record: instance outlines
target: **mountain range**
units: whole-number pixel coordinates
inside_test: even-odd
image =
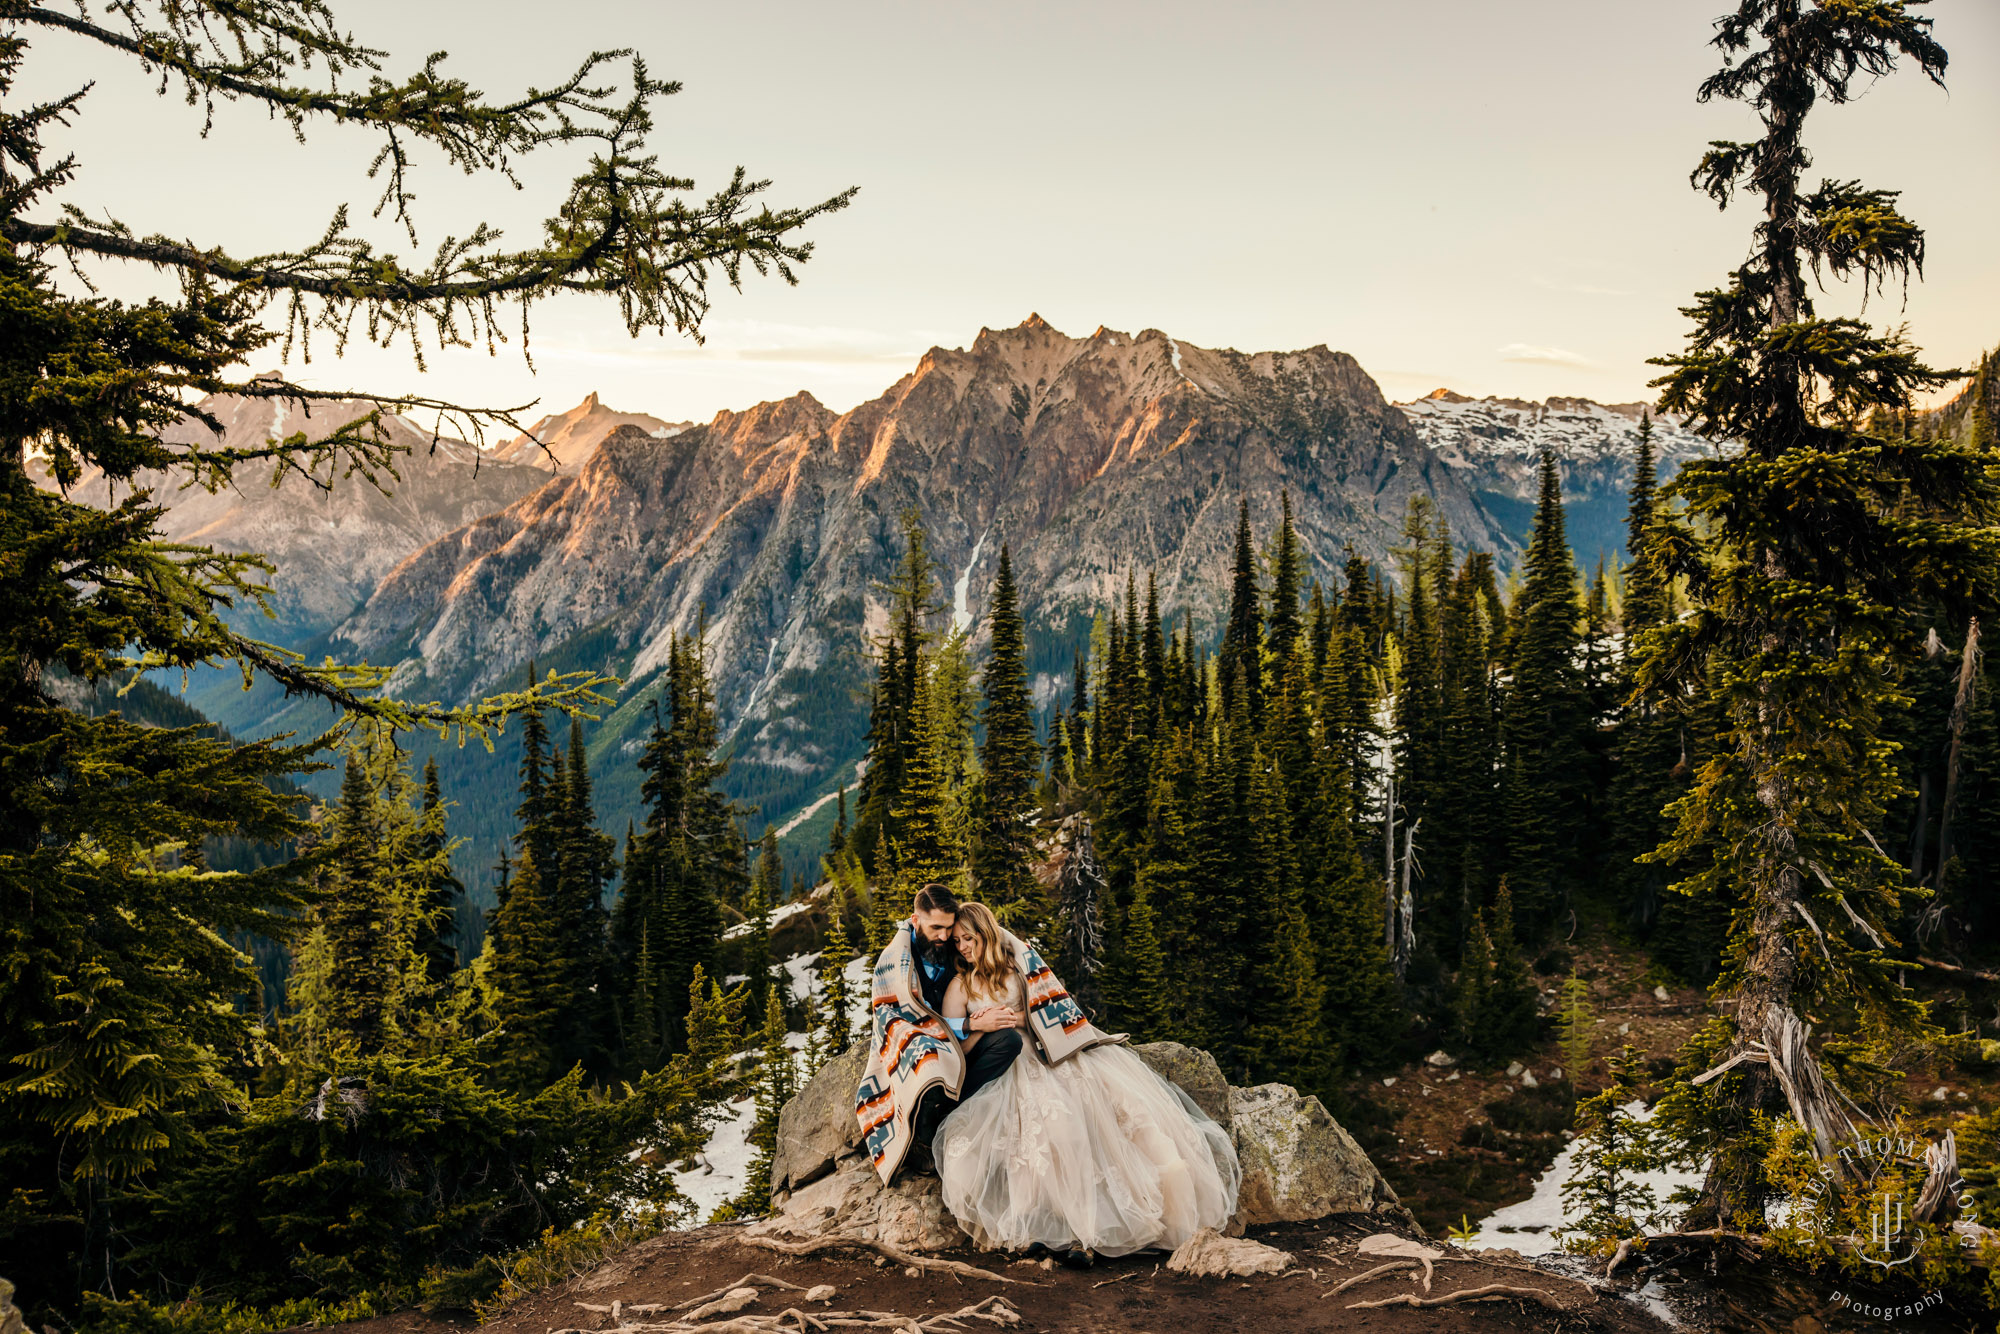
[[[593,667],[624,678],[617,706],[588,735],[605,825],[615,830],[637,805],[635,752],[669,639],[703,624],[735,796],[780,825],[854,776],[865,728],[870,639],[887,617],[881,585],[903,555],[899,515],[915,508],[940,568],[940,620],[967,629],[975,659],[984,651],[983,603],[1003,543],[1014,556],[1038,705],[1065,697],[1071,658],[1096,613],[1121,596],[1128,573],[1157,575],[1163,617],[1189,617],[1198,638],[1220,634],[1239,500],[1261,540],[1273,533],[1286,492],[1313,576],[1333,581],[1348,548],[1385,563],[1411,498],[1424,495],[1450,523],[1456,546],[1494,551],[1504,569],[1519,555],[1535,499],[1535,460],[1546,445],[1563,460],[1572,540],[1583,563],[1619,553],[1640,405],[1472,399],[1443,390],[1410,404],[1392,404],[1352,356],[1324,348],[1250,354],[1195,346],[1156,330],[1066,336],[1034,315],[1013,329],[983,329],[968,349],[933,348],[881,396],[838,415],[806,393],[691,425],[606,408],[594,396],[486,455],[455,441],[413,453],[403,487],[386,499],[352,485],[327,497],[294,490],[168,496],[172,535],[273,554],[286,609],[270,639],[393,667],[397,693],[462,702],[522,680],[530,659],[547,669]],[[505,834],[506,746],[493,757],[469,750],[447,768],[447,784],[472,819],[472,863],[489,863]],[[300,724],[275,698],[198,679],[194,701],[241,734]],[[231,438],[277,432],[267,400],[215,401]],[[786,860],[800,866],[822,845],[830,808],[792,829]],[[1706,445],[1669,420],[1656,431],[1665,472]]]

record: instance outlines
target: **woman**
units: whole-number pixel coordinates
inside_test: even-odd
[[[1091,1045],[1051,1067],[1038,1050],[1024,1052],[1003,1074],[956,1107],[939,1126],[933,1143],[946,1206],[977,1243],[988,1248],[1077,1248],[1112,1257],[1150,1248],[1175,1249],[1202,1227],[1224,1228],[1235,1210],[1241,1171],[1230,1137],[1185,1094],[1120,1044]],[[1026,950],[982,904],[966,903],[958,911],[954,933],[962,964],[944,998],[944,1017],[954,1022],[999,1005],[1027,1014],[1027,986],[1018,961]]]

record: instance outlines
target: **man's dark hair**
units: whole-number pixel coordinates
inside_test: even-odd
[[[919,888],[914,899],[914,911],[919,912],[935,911],[956,914],[960,906],[959,901],[945,885],[938,883],[930,883]]]

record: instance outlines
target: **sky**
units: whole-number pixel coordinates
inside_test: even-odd
[[[617,409],[694,420],[806,389],[838,411],[880,395],[932,345],[958,347],[1036,312],[1065,333],[1159,328],[1187,343],[1252,351],[1324,345],[1353,354],[1395,400],[1446,387],[1472,395],[1649,399],[1647,359],[1681,347],[1684,305],[1744,258],[1754,217],[1744,204],[1722,213],[1686,180],[1709,139],[1755,137],[1755,120],[1739,104],[1697,104],[1694,89],[1718,65],[1708,26],[1730,0],[1320,0],[1304,3],[1065,0],[1061,3],[682,3],[335,0],[340,19],[399,75],[441,49],[457,73],[496,98],[555,81],[593,50],[629,46],[684,90],[659,105],[652,149],[705,196],[737,165],[771,182],[770,201],[801,206],[858,185],[854,205],[811,226],[816,251],[794,287],[750,275],[741,293],[718,289],[701,344],[678,334],[628,336],[610,302],[568,298],[537,307],[532,370],[518,348],[429,351],[421,373],[406,349],[316,347],[287,366],[303,383],[561,411],[594,391]],[[135,227],[251,254],[312,241],[343,201],[363,220],[380,187],[364,175],[377,144],[365,134],[322,124],[301,145],[256,107],[224,104],[204,139],[201,114],[84,39],[38,30],[23,91],[45,94],[97,79],[74,126],[49,137],[82,164],[67,201]],[[1926,282],[1870,303],[1869,318],[1904,322],[1935,363],[1961,367],[2000,341],[1999,3],[1939,0],[1927,8],[1952,59],[1945,90],[1906,69],[1807,122],[1815,172],[1895,190],[1930,237]],[[419,254],[485,220],[527,244],[582,161],[552,149],[531,159],[522,190],[419,158]],[[112,296],[147,291],[137,270],[98,274]],[[397,228],[380,224],[371,239],[407,252]],[[1853,313],[1854,294],[1834,293],[1821,313]]]

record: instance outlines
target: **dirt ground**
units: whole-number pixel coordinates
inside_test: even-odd
[[[748,1312],[774,1314],[793,1304],[811,1311],[866,1310],[928,1319],[1000,1295],[1020,1313],[1019,1331],[1055,1334],[1155,1334],[1247,1330],[1437,1331],[1566,1330],[1655,1334],[1668,1326],[1624,1298],[1514,1262],[1453,1251],[1435,1265],[1434,1296],[1495,1283],[1539,1288],[1563,1304],[1561,1313],[1518,1299],[1433,1308],[1348,1309],[1353,1302],[1422,1291],[1408,1272],[1390,1273],[1329,1299],[1321,1294],[1382,1262],[1381,1257],[1357,1255],[1355,1242],[1380,1228],[1373,1219],[1349,1217],[1253,1230],[1253,1237],[1292,1253],[1296,1266],[1286,1274],[1201,1280],[1164,1271],[1158,1255],[1101,1261],[1090,1270],[1071,1270],[971,1253],[954,1257],[1014,1279],[1009,1283],[909,1271],[856,1249],[795,1258],[744,1245],[738,1227],[713,1227],[652,1238],[572,1281],[521,1300],[483,1328],[498,1334],[545,1334],[570,1328],[610,1330],[612,1319],[576,1304],[680,1303],[729,1286],[748,1273],[766,1275],[805,1287],[831,1283],[838,1291],[831,1303],[805,1304],[795,1292],[765,1292]],[[344,1327],[342,1334],[464,1334],[465,1327],[408,1313]]]

